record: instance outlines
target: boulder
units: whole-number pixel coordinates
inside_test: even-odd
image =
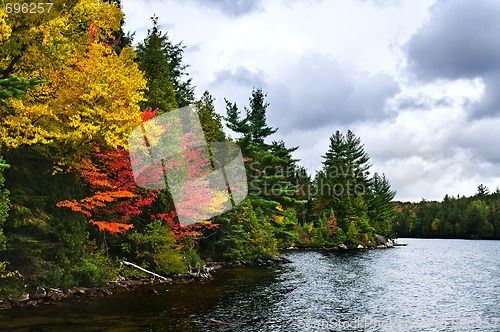
[[[60,301],[64,296],[63,292],[57,289],[51,289],[47,291],[47,298],[52,301]]]
[[[36,306],[38,305],[38,301],[36,300],[30,300],[26,302],[26,306]]]
[[[29,294],[29,299],[32,300],[36,300],[45,298],[47,294],[46,290],[42,287],[37,287],[34,291]]]
[[[385,245],[381,244],[379,245],[377,245],[377,249],[384,249],[387,247]]]
[[[21,295],[16,299],[15,298],[15,302],[25,302],[29,300],[30,298],[30,294],[28,293],[24,293]]]
[[[10,302],[6,301],[1,301],[0,299],[0,310],[7,310],[12,308],[12,306]]]
[[[360,244],[360,245],[357,246],[357,249],[364,249],[364,246]]]
[[[348,248],[345,244],[341,244],[337,247],[340,249],[347,250]]]
[[[95,296],[97,292],[97,288],[93,287],[94,288],[89,288],[85,290],[85,295],[90,297],[94,297]]]

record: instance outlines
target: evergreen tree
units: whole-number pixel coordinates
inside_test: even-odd
[[[27,80],[23,79],[11,74],[7,77],[0,80],[0,106],[7,106],[7,104],[4,100],[11,98],[17,98],[26,93],[29,89],[33,89],[39,84],[44,81],[34,78]]]
[[[376,172],[371,180],[368,192],[368,206],[369,216],[376,233],[388,237],[394,237],[392,226],[393,220],[397,213],[392,201],[397,193],[391,189],[389,180],[385,176],[384,174],[380,175]]]
[[[265,100],[266,96],[261,89],[254,89],[249,100],[249,108],[245,107],[245,117],[242,118],[237,105],[226,100],[227,115],[226,120],[228,128],[241,135],[236,142],[241,148],[245,161],[249,183],[249,194],[256,205],[267,211],[272,211],[280,204],[291,205],[299,203],[295,196],[297,188],[291,181],[291,175],[296,166],[296,160],[291,155],[298,147],[286,148],[284,142],[278,142],[266,143],[266,139],[277,131],[277,128],[273,128],[267,125],[266,114],[269,104]]]
[[[194,101],[194,88],[191,84],[191,78],[185,79],[188,75],[185,70],[188,67],[182,63],[183,52],[185,47],[181,43],[175,44],[171,42],[167,34],[161,32],[158,22],[158,17],[154,16],[151,19],[153,23],[153,27],[149,29],[146,37],[137,47],[137,62],[140,68],[144,72],[147,83],[147,90],[145,94],[146,101],[141,103],[141,109],[158,109],[161,114],[193,103]]]
[[[202,96],[195,104],[202,127],[205,138],[208,143],[213,142],[219,142],[226,141],[226,136],[223,130],[222,120],[223,118],[220,114],[216,112],[214,104],[214,99],[207,90],[205,91]]]
[[[324,158],[322,171],[317,177],[318,197],[320,208],[333,209],[339,221],[339,225],[345,232],[349,224],[349,220],[352,216],[354,212],[353,207],[353,200],[357,197],[365,194],[369,185],[368,171],[370,167],[368,154],[365,152],[360,140],[349,129],[345,137],[339,130],[331,136],[329,148],[323,157]],[[322,213],[321,209],[315,213]]]

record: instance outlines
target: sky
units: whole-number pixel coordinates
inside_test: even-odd
[[[225,115],[224,98],[237,104],[241,110],[247,104],[253,88],[261,88],[267,93],[269,125],[280,128],[271,140],[284,140],[288,147],[299,146],[294,156],[313,173],[321,167],[322,157],[329,147],[329,137],[337,130],[345,132],[350,129],[359,137],[371,158],[372,172],[384,173],[397,193],[395,199],[401,201],[440,200],[446,195],[474,195],[479,184],[484,184],[493,192],[500,184],[500,39],[500,1],[490,0],[266,0],[122,0],[125,17],[125,31],[135,32],[135,44],[143,39],[151,25],[150,17],[157,14],[162,29],[173,42],[181,42],[186,46],[184,60],[199,96],[207,89],[216,99],[216,110]]]

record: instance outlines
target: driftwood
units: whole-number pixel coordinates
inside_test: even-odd
[[[129,266],[131,266],[149,274],[154,275],[152,276],[157,277],[163,280],[170,280],[165,277],[148,270],[145,269],[133,263],[127,261],[123,261],[122,264]]]

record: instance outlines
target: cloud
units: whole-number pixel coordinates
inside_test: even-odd
[[[236,68],[231,70],[220,70],[215,73],[215,79],[209,85],[216,86],[227,86],[227,85],[247,88],[251,88],[248,93],[250,94],[252,88],[266,87],[263,71],[252,71],[242,65]]]
[[[380,72],[373,75],[342,64],[328,56],[317,54],[303,55],[295,64],[290,66],[288,72],[282,73],[279,80],[272,80],[269,85],[269,99],[274,108],[278,110],[280,127],[284,130],[309,130],[337,124],[346,124],[371,120],[377,121],[389,117],[390,113],[385,106],[387,99],[392,97],[399,92],[399,85],[392,77],[384,73]]]
[[[262,6],[261,1],[257,0],[193,0],[197,3],[210,9],[216,10],[217,11],[228,17],[235,18],[264,10]]]
[[[484,95],[480,102],[473,104],[474,117],[495,116],[500,114],[500,92],[499,88],[500,80],[500,39],[498,35],[500,31],[500,2],[485,0],[470,1],[464,0],[440,0],[432,7],[430,19],[414,34],[406,45],[409,69],[415,74],[416,78],[425,82],[441,79],[453,80],[458,79],[470,79],[481,78],[485,86]]]

